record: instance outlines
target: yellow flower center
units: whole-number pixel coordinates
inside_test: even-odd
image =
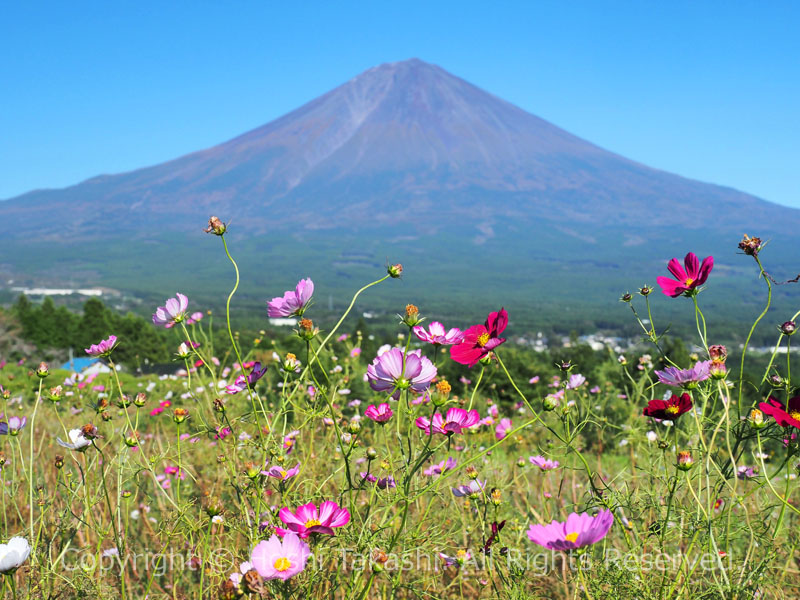
[[[791,411],[789,414],[789,416],[796,420],[800,420],[800,411]]]
[[[292,566],[291,562],[288,558],[284,557],[280,557],[275,561],[273,565],[276,570],[280,572],[283,572],[287,570]]]
[[[467,554],[465,550],[458,550],[456,554],[456,557],[462,559],[466,558],[466,554]]]
[[[575,544],[579,535],[579,533],[578,532],[574,532],[565,536],[565,540],[570,542]]]
[[[286,470],[280,469],[279,472],[281,476],[281,478],[286,478],[287,474]]]
[[[489,332],[485,332],[478,337],[477,342],[478,346],[480,347],[484,347],[488,342],[490,338]]]
[[[685,285],[688,286],[692,285],[694,283],[694,279],[692,278],[687,278],[685,281]]]
[[[680,410],[678,406],[676,405],[669,405],[664,411],[670,414],[677,414]]]
[[[305,525],[307,529],[308,528],[309,528],[321,525],[321,521],[314,519],[307,521]]]

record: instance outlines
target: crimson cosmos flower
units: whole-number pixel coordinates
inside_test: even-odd
[[[643,415],[662,420],[674,421],[681,415],[691,410],[693,404],[689,393],[685,393],[680,396],[673,394],[670,399],[666,400],[656,399],[650,400],[647,407],[643,408]]]
[[[451,347],[450,356],[454,361],[472,367],[492,350],[507,340],[498,336],[505,330],[508,323],[507,311],[502,307],[499,312],[493,312],[489,314],[484,325],[474,325],[465,331],[461,342]]]
[[[700,266],[698,258],[694,253],[690,252],[684,257],[684,266],[682,266],[677,258],[671,259],[667,268],[675,278],[674,280],[663,276],[657,277],[657,282],[661,287],[664,294],[674,298],[683,294],[690,295],[693,290],[705,283],[713,267],[714,261],[712,256],[706,257]]]
[[[759,404],[759,409],[765,414],[772,416],[779,425],[783,427],[794,427],[800,429],[800,396],[795,396],[788,401],[788,407],[770,395],[767,402],[763,402]]]

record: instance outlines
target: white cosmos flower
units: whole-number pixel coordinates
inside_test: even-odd
[[[85,450],[91,444],[91,440],[85,437],[81,429],[71,429],[69,433],[70,442],[66,442],[57,437],[57,443],[63,447],[74,450],[81,451]]]
[[[0,544],[0,573],[4,574],[12,572],[22,565],[28,558],[31,552],[31,546],[25,538],[19,537],[12,537],[7,544]]]

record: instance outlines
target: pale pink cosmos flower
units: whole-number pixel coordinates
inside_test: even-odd
[[[455,407],[451,407],[444,417],[439,413],[434,414],[432,420],[425,416],[418,417],[415,422],[416,426],[424,431],[427,435],[431,435],[431,432],[447,435],[457,434],[461,433],[463,429],[467,429],[477,425],[480,421],[480,416],[477,410],[473,409],[468,411],[465,409]]]
[[[560,463],[546,458],[540,455],[535,456],[530,456],[529,461],[534,465],[538,467],[543,471],[553,470],[559,467]]]
[[[428,358],[422,355],[420,350],[414,350],[404,356],[403,350],[399,348],[394,348],[376,357],[367,369],[367,375],[371,389],[380,392],[391,392],[394,399],[399,398],[401,391],[409,388],[415,393],[420,394],[427,390],[438,371]]]
[[[298,462],[295,467],[287,470],[282,466],[278,465],[273,466],[261,471],[262,474],[271,477],[276,478],[283,481],[295,476],[299,473],[300,467],[300,463]]]
[[[112,352],[116,345],[117,341],[117,336],[112,335],[108,338],[96,344],[91,345],[89,348],[85,349],[85,352],[92,357],[102,357],[107,356]]]
[[[571,374],[566,386],[567,389],[572,390],[576,389],[582,386],[586,382],[586,378],[580,374]]]
[[[422,341],[436,345],[451,345],[460,343],[463,339],[464,335],[460,329],[456,328],[452,328],[446,331],[442,323],[434,321],[429,324],[427,331],[421,324],[413,327],[412,332]]]
[[[313,295],[314,290],[314,286],[313,282],[309,277],[298,282],[295,290],[286,291],[283,297],[276,297],[268,302],[268,316],[274,318],[278,317],[301,316],[306,310]]]
[[[269,540],[259,542],[252,551],[251,560],[252,567],[265,579],[280,579],[284,581],[305,570],[306,562],[311,553],[310,547],[294,533],[287,532],[282,542],[275,534],[271,536]]]
[[[529,539],[539,545],[552,550],[571,550],[583,547],[597,542],[606,536],[614,521],[613,513],[609,510],[603,509],[594,518],[586,513],[578,514],[573,512],[568,516],[566,522],[558,522],[554,520],[548,525],[532,524],[527,532]]]
[[[193,313],[188,317],[187,316],[186,323],[189,324],[193,324],[201,320],[204,316],[202,312],[198,311],[197,311]]]
[[[169,329],[186,318],[186,312],[188,305],[188,298],[181,293],[177,293],[175,298],[169,298],[163,307],[158,307],[152,317],[152,320],[155,325],[163,326]]]
[[[682,387],[689,389],[696,387],[698,382],[706,380],[710,377],[710,371],[711,361],[698,361],[691,369],[683,370],[673,367],[667,367],[662,371],[655,370],[655,373],[661,383],[669,386]]]
[[[393,417],[393,412],[388,403],[382,403],[377,407],[373,405],[369,405],[364,414],[366,417],[374,421],[382,424],[387,422]]]
[[[486,481],[480,482],[482,481],[476,479],[467,484],[455,488],[451,488],[453,495],[457,497],[469,497],[467,496],[475,497],[479,496],[484,488],[485,490]]]
[[[497,426],[495,431],[496,439],[500,440],[504,439],[513,428],[512,420],[509,418],[502,418]]]
[[[433,477],[441,475],[445,471],[451,470],[456,467],[457,462],[454,458],[448,457],[445,461],[432,465],[428,468],[423,471],[424,475]]]
[[[467,550],[458,550],[455,556],[449,556],[444,553],[439,553],[438,555],[444,562],[446,566],[450,566],[461,567],[467,562],[472,559],[471,553]]]
[[[335,501],[325,501],[318,507],[312,502],[299,506],[294,514],[288,507],[283,507],[279,512],[279,518],[288,527],[284,528],[276,528],[276,533],[283,536],[289,533],[295,533],[302,538],[306,538],[312,533],[322,533],[333,535],[333,528],[342,527],[350,521],[350,513],[346,508],[340,507]]]

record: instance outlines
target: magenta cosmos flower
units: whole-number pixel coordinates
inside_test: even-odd
[[[276,532],[282,536],[292,532],[305,539],[312,533],[322,533],[333,535],[333,528],[345,526],[350,520],[350,513],[346,508],[340,507],[335,501],[325,501],[318,508],[313,502],[298,507],[294,514],[287,506],[279,510],[279,517],[287,527],[283,528],[276,528]]]
[[[676,279],[661,276],[657,277],[657,282],[660,286],[664,294],[674,298],[684,294],[688,296],[692,295],[695,289],[705,283],[713,267],[714,261],[713,256],[706,257],[701,265],[695,253],[689,252],[684,259],[684,266],[682,266],[677,258],[671,259],[667,268]]]
[[[702,361],[695,364],[691,369],[683,370],[673,367],[668,367],[661,371],[656,370],[655,373],[661,383],[669,386],[678,387],[683,387],[689,389],[696,387],[699,382],[706,380],[710,377],[710,371],[711,361]]]
[[[379,392],[386,392],[393,391],[392,396],[396,400],[402,390],[409,389],[418,394],[422,393],[429,388],[430,383],[437,374],[437,370],[428,358],[423,357],[420,350],[414,350],[405,355],[405,365],[403,350],[399,348],[393,348],[377,356],[367,368],[367,376],[372,389]]]
[[[273,318],[278,317],[301,316],[308,307],[314,291],[314,285],[310,277],[299,281],[294,290],[286,291],[283,297],[276,297],[268,302],[268,316]]]
[[[785,405],[774,397],[770,396],[767,401],[759,404],[759,408],[763,413],[773,417],[780,427],[789,427],[800,428],[800,396],[796,396],[790,399]]]
[[[383,403],[378,406],[370,405],[365,411],[365,416],[376,422],[383,424],[389,421],[393,415],[393,412],[388,403]]]
[[[262,541],[257,544],[252,552],[250,564],[263,579],[277,579],[286,580],[303,571],[307,560],[311,553],[309,546],[294,533],[287,532],[282,542],[276,535],[272,535],[268,541]]]
[[[428,436],[432,435],[432,432],[447,435],[457,434],[461,433],[463,429],[467,429],[474,426],[480,422],[480,415],[477,410],[473,409],[468,411],[461,408],[453,407],[449,409],[444,417],[439,413],[434,414],[432,420],[425,416],[418,417],[415,422],[416,426],[424,431]]]
[[[175,298],[169,298],[163,307],[158,307],[152,317],[153,324],[170,328],[182,321],[186,318],[186,312],[188,305],[188,298],[181,293],[177,293]]]
[[[527,532],[529,539],[539,545],[552,550],[572,550],[596,543],[606,536],[614,520],[611,510],[602,509],[594,518],[586,513],[571,513],[568,517],[566,522],[558,522],[554,520],[548,525],[532,524]]]
[[[91,346],[84,351],[92,357],[102,357],[107,356],[112,352],[116,345],[117,341],[117,337],[112,334],[109,338]]]
[[[442,323],[435,321],[430,323],[427,330],[422,325],[418,325],[412,328],[415,335],[422,341],[436,345],[449,345],[461,343],[464,334],[457,328],[452,328],[446,331]]]
[[[457,461],[453,457],[448,457],[447,459],[437,464],[432,465],[428,468],[423,471],[424,475],[432,477],[438,476],[446,471],[451,470],[457,465]]]
[[[465,331],[461,342],[451,347],[450,355],[454,361],[472,367],[482,358],[489,354],[489,352],[507,340],[499,337],[506,327],[508,322],[508,316],[506,311],[503,307],[499,312],[493,312],[489,314],[484,325],[474,325]]]

